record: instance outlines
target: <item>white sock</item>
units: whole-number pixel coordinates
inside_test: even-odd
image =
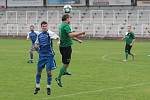
[[[36,84],[36,88],[40,88],[40,84]]]
[[[50,85],[47,85],[47,88],[50,88]]]

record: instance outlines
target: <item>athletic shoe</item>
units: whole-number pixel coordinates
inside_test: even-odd
[[[40,89],[41,88],[35,88],[34,93],[34,95],[36,95]]]
[[[63,87],[60,79],[56,78],[55,79],[59,87]]]

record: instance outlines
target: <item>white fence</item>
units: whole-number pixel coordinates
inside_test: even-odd
[[[142,37],[149,37],[150,35],[150,10],[87,10],[89,11],[81,10],[73,10],[71,14],[71,22],[72,30],[75,31],[79,32],[84,31],[91,37],[120,37],[126,30],[127,32],[127,25],[130,24],[133,26],[133,30],[136,34],[137,36]],[[63,13],[62,11],[56,10],[45,10],[31,11],[27,10],[29,11],[1,11],[0,14],[0,35],[17,35],[21,36],[26,34],[29,30],[29,26],[34,23],[36,30],[40,31],[40,24],[42,20],[47,21],[51,30],[57,33],[58,31],[58,26],[61,22],[61,17]]]

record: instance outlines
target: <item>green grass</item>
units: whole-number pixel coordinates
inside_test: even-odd
[[[132,52],[136,54],[135,61],[132,61],[130,56],[128,62],[121,61],[125,58],[124,51],[124,42],[120,41],[94,40],[87,40],[82,44],[75,43],[73,46],[73,52],[71,64],[69,70],[73,75],[71,76],[64,76],[63,79],[64,88],[59,88],[54,80],[52,82],[52,95],[47,96],[46,91],[46,74],[44,69],[42,74],[41,85],[41,90],[37,95],[33,95],[33,92],[35,84],[36,67],[36,63],[30,64],[27,63],[28,58],[29,54],[28,52],[30,47],[30,41],[20,40],[13,40],[1,39],[0,42],[0,100],[149,100],[150,96],[150,57],[146,56],[150,53],[150,44],[148,41],[142,42],[136,42],[132,50]],[[59,71],[61,64],[61,59],[56,42],[54,46],[56,53],[55,57],[57,62],[58,68],[53,71],[53,77],[56,77]],[[35,54],[35,60],[37,63],[38,57],[37,53],[33,54]]]

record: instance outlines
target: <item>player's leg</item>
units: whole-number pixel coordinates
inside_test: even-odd
[[[68,46],[65,53],[66,55],[66,60],[63,61],[63,65],[65,69],[63,76],[64,75],[71,75],[67,70],[69,66],[71,59],[72,50],[71,45],[69,48]]]
[[[66,69],[65,67],[68,65],[64,66],[64,65],[66,62],[66,53],[65,55],[66,51],[66,48],[62,47],[58,48],[60,49],[60,51],[62,58],[62,62],[63,64],[61,68],[60,67],[60,71],[59,74],[58,79],[61,79],[61,76],[65,73]]]
[[[58,86],[62,87],[62,85],[61,78],[65,71],[64,64],[60,69],[58,76],[58,77],[55,78],[56,82],[57,82]],[[62,57],[62,62],[64,62],[65,56],[65,48],[64,47],[60,47],[59,49]]]
[[[36,85],[35,89],[34,94],[37,94],[40,89],[40,83],[41,75],[42,71],[45,66],[45,64],[44,59],[39,59],[37,66],[37,70],[36,79]]]
[[[53,56],[49,56],[47,59],[46,67],[47,77],[47,95],[50,95],[51,93],[51,87],[50,87],[52,79],[52,69],[53,71],[56,67],[56,64]]]
[[[58,78],[61,78],[61,76],[66,74],[66,73],[70,75],[67,71],[67,69],[69,66],[69,64],[71,60],[71,56],[72,50],[71,46],[63,48],[62,47],[62,51],[60,47],[60,51],[62,56],[62,61],[63,65],[60,70],[60,74],[59,74]]]
[[[127,43],[125,46],[125,60],[123,61],[127,61],[128,59],[128,55],[129,45]]]
[[[64,64],[60,69],[60,71],[58,77],[55,78],[56,82],[57,82],[58,86],[63,87],[61,80],[62,75],[64,75],[65,71],[65,69]]]
[[[70,64],[63,64],[63,65],[60,69],[60,71],[58,77],[55,78],[55,79],[57,82],[58,86],[63,87],[61,80],[61,77],[64,75],[66,75],[66,72],[68,75],[72,75],[71,74],[67,72],[66,71],[66,70],[69,65]]]
[[[50,87],[52,79],[52,75],[51,70],[47,69],[46,68],[47,72],[47,95],[50,95],[51,93],[51,87]]]
[[[64,47],[66,48],[62,47],[64,48],[60,47],[60,52],[62,56],[62,60],[63,66],[61,67],[58,77],[54,80],[56,80],[58,85],[61,87],[62,87],[61,79],[62,75],[71,75],[71,74],[67,72],[67,68],[69,67],[69,62],[70,64],[72,50],[71,47]]]
[[[28,62],[29,63],[33,63],[33,55],[34,47],[32,46],[29,52],[30,56],[30,58]]]
[[[128,54],[132,56],[132,60],[134,60],[134,54],[131,53],[131,50],[132,46],[129,46]]]

